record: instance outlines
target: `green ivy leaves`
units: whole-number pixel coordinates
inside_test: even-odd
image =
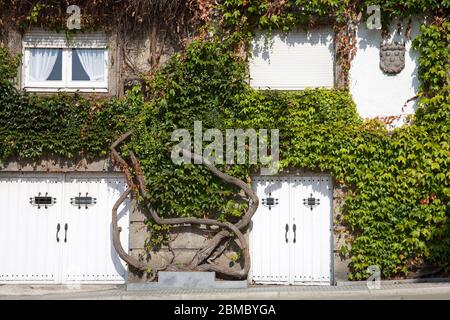
[[[20,56],[11,57],[8,50],[0,45],[0,84],[5,87],[12,84],[12,80],[16,77],[18,68],[20,64]]]
[[[107,155],[111,142],[131,125],[130,121],[135,103],[132,94],[122,100],[112,100],[98,101],[84,98],[78,95],[60,94],[49,96],[40,96],[17,91],[10,82],[15,73],[15,62],[5,61],[6,55],[2,54],[0,64],[0,68],[5,71],[0,87],[0,159],[4,160],[8,157],[13,155],[23,159],[34,159],[48,155],[55,155],[69,158],[83,156],[89,158],[93,158]]]
[[[201,166],[174,166],[169,159],[170,133],[174,128],[192,129],[194,120],[202,120],[205,128],[276,128],[280,130],[281,163],[283,168],[294,167],[330,172],[339,181],[348,185],[351,191],[347,197],[343,220],[353,235],[353,241],[340,250],[351,255],[351,279],[365,279],[367,266],[379,265],[385,277],[405,274],[417,264],[427,261],[439,265],[448,265],[450,259],[443,252],[450,250],[450,231],[448,217],[449,145],[448,106],[444,97],[431,96],[421,102],[420,110],[410,125],[388,132],[383,124],[375,120],[361,121],[348,91],[313,89],[300,92],[255,91],[246,84],[244,62],[235,57],[229,49],[230,45],[213,39],[206,41],[195,41],[184,54],[175,56],[149,84],[153,100],[140,114],[139,134],[132,147],[137,151],[142,163],[153,202],[161,214],[168,216],[212,216],[232,220],[245,210],[245,206],[236,199],[236,191],[216,180]],[[227,172],[245,179],[256,172],[257,166],[235,166],[222,168]],[[429,102],[439,103],[439,108]]]
[[[448,268],[450,261],[450,172],[449,168],[450,148],[449,50],[450,24],[445,21],[440,24],[423,25],[414,46],[420,53],[419,77],[421,81],[419,107],[410,124],[388,133],[383,124],[374,120],[361,121],[348,91],[317,89],[293,93],[274,91],[255,91],[247,85],[245,61],[235,54],[237,36],[193,41],[183,54],[177,54],[146,84],[150,99],[146,103],[138,87],[121,100],[96,101],[73,95],[38,96],[16,91],[10,81],[16,74],[17,60],[11,58],[4,49],[0,51],[0,160],[12,155],[24,158],[35,158],[48,154],[73,157],[81,154],[90,157],[106,155],[110,142],[121,133],[132,127],[135,132],[133,139],[126,148],[132,148],[140,159],[152,202],[162,216],[207,216],[230,221],[238,219],[246,209],[246,204],[236,190],[216,179],[204,167],[196,165],[175,166],[170,158],[172,131],[177,128],[193,129],[194,120],[202,120],[204,129],[217,128],[223,131],[228,128],[280,129],[281,167],[296,167],[330,172],[338,183],[345,183],[351,189],[345,201],[343,220],[352,235],[351,241],[340,249],[341,253],[350,255],[351,279],[365,279],[367,266],[379,265],[385,278],[404,274],[424,262]],[[223,171],[246,180],[257,171],[257,166],[235,165],[221,167]],[[164,242],[168,230],[148,222],[154,236],[147,242],[149,249]],[[221,6],[236,9],[224,19],[242,19],[244,1],[226,0]],[[267,10],[266,2],[246,1],[248,11],[256,15]],[[322,1],[311,1],[309,9],[315,11]],[[338,2],[326,1],[324,5],[335,8]],[[277,17],[270,24],[283,25]]]

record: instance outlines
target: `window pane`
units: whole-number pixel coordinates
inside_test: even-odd
[[[58,49],[58,54],[57,59],[54,66],[52,71],[47,79],[49,81],[61,81],[62,79],[62,50],[60,49]]]
[[[104,81],[104,66],[105,64],[104,49],[73,49],[72,54],[72,80],[77,81]]]
[[[38,48],[36,49],[30,49],[29,68],[29,75],[30,81],[36,82],[45,81],[62,81],[62,49]]]
[[[77,81],[88,81],[90,80],[89,76],[85,71],[76,52],[75,48],[72,53],[72,80]]]

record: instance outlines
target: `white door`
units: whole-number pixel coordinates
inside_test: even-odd
[[[251,279],[256,283],[301,284],[330,284],[332,271],[331,255],[332,241],[331,229],[332,187],[331,177],[323,175],[305,177],[258,177],[254,179],[254,186],[260,201],[260,205],[252,220],[252,226],[250,240],[251,258]]]
[[[108,174],[100,175],[90,174],[58,174],[54,175],[44,174],[0,175],[0,199],[3,204],[0,215],[0,283],[125,283],[126,268],[117,255],[112,245],[111,226],[111,208],[125,188],[123,177]],[[119,208],[119,224],[122,228],[121,238],[125,251],[128,247],[128,203]]]
[[[62,205],[61,200],[63,182],[60,175],[37,175],[28,175],[0,176],[0,283],[18,283],[22,282],[51,283],[57,281],[60,258],[59,250],[61,242],[58,243],[57,226],[61,227],[59,219]]]
[[[123,283],[126,275],[126,267],[124,263],[118,256],[112,244],[111,210],[114,204],[127,187],[122,177],[89,174],[89,176],[77,174],[72,174],[66,176],[64,191],[64,203],[66,204],[63,217],[64,229],[63,272],[62,277],[64,282],[89,283],[93,282]],[[122,229],[121,236],[121,241],[124,248],[128,248],[128,208],[125,204],[118,209],[119,225]]]
[[[254,281],[263,283],[267,282],[274,283],[289,283],[289,229],[290,225],[289,218],[289,194],[285,192],[289,187],[289,182],[288,178],[274,177],[272,178],[255,178],[254,182],[258,196],[260,200],[260,205],[252,220],[252,233],[251,254],[252,277]]]
[[[332,212],[332,185],[331,178],[327,176],[311,176],[307,177],[295,177],[291,178],[290,190],[291,200],[291,220],[294,232],[294,238],[291,244],[291,283],[306,284],[330,284],[331,280],[332,268],[331,258],[332,254],[332,236],[331,232],[332,226],[331,220]]]

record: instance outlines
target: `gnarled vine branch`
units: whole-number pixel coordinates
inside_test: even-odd
[[[130,170],[130,166],[125,159],[122,158],[118,150],[119,146],[129,138],[132,133],[128,132],[115,141],[110,148],[113,161],[119,164],[125,175],[128,186],[127,190],[123,193],[114,206],[112,211],[113,237],[113,243],[114,247],[121,258],[130,265],[139,270],[144,271],[150,269],[155,270],[154,266],[146,264],[131,256],[123,250],[120,241],[120,230],[117,224],[117,209],[125,200],[135,187],[140,192],[145,202],[145,206],[154,222],[161,225],[165,225],[178,226],[186,224],[207,225],[215,225],[222,229],[198,251],[189,265],[181,267],[183,270],[200,271],[214,271],[220,274],[237,278],[242,279],[246,278],[250,267],[250,258],[248,244],[242,232],[248,225],[259,204],[259,200],[255,192],[244,182],[234,177],[228,175],[222,172],[206,159],[199,155],[194,154],[187,150],[183,150],[184,156],[196,160],[201,160],[204,165],[217,177],[226,182],[234,185],[243,190],[249,199],[249,208],[241,220],[235,224],[228,222],[224,222],[212,219],[188,217],[180,218],[163,218],[159,216],[149,200],[149,196],[145,184],[145,179],[140,164],[133,151],[129,152],[131,164],[134,171],[134,177]],[[238,238],[240,247],[243,253],[244,261],[244,265],[242,269],[238,271],[231,268],[209,263],[205,261],[225,239],[234,235]],[[181,268],[173,265],[169,265],[165,267],[172,270]]]

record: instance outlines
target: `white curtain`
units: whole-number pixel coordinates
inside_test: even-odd
[[[100,49],[76,49],[79,59],[85,71],[89,77],[91,81],[104,81],[104,50]]]
[[[30,63],[29,67],[30,73],[30,81],[46,81],[50,75],[53,69],[57,59],[59,51],[59,49],[38,48],[40,49],[30,49]]]

